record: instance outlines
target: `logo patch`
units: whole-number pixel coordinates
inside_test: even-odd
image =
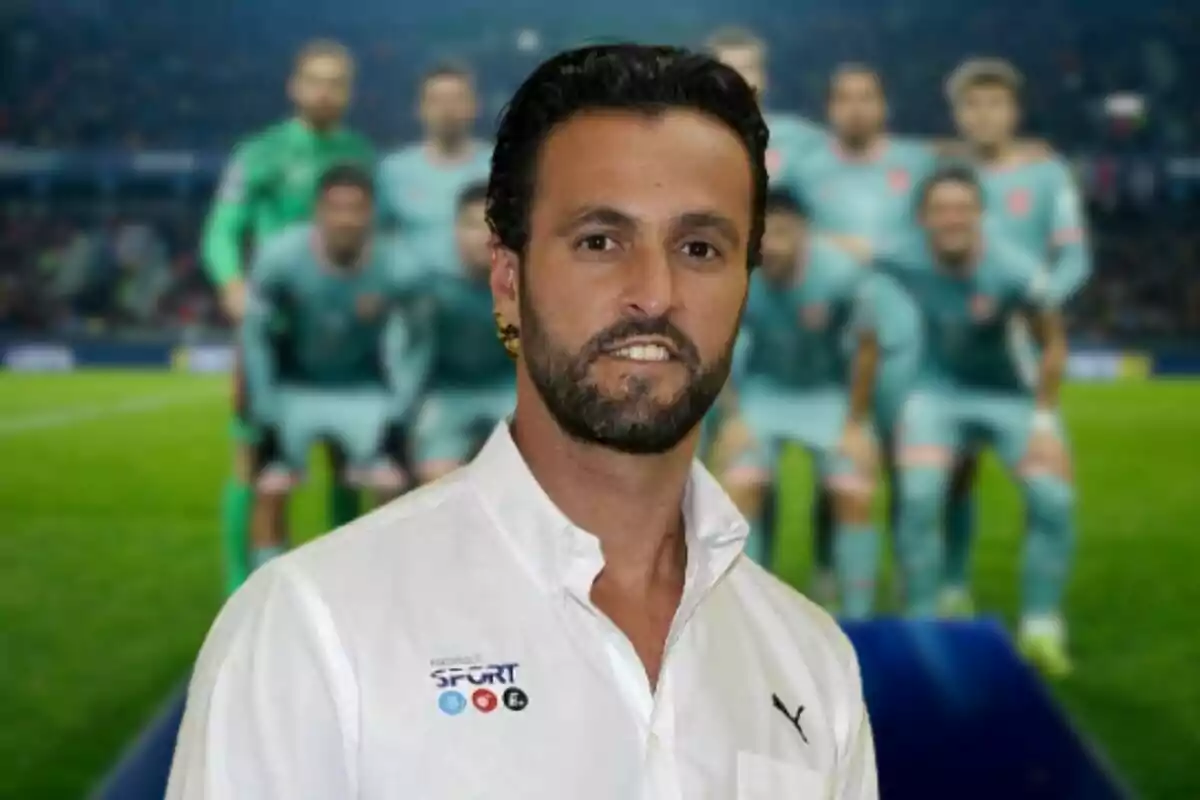
[[[995,312],[995,305],[992,299],[984,295],[976,294],[970,299],[970,312],[973,319],[978,322],[982,322],[991,318]]]
[[[450,690],[442,693],[438,698],[438,706],[442,712],[450,716],[456,716],[462,713],[466,709],[467,703],[465,696],[461,693],[457,691]]]
[[[892,168],[888,174],[888,184],[892,192],[896,194],[907,192],[911,186],[911,178],[908,171],[902,168]]]
[[[1017,189],[1010,192],[1007,199],[1007,204],[1009,212],[1014,216],[1021,217],[1027,216],[1031,210],[1032,200],[1029,190],[1025,189]]]
[[[360,294],[355,298],[356,311],[360,319],[368,322],[373,320],[378,317],[383,308],[383,299],[377,294]]]
[[[801,312],[801,320],[804,326],[813,330],[818,330],[824,328],[828,320],[828,312],[825,304],[810,304],[802,307]]]
[[[501,704],[510,711],[521,711],[529,704],[528,694],[514,684],[520,664],[516,662],[488,663],[478,656],[436,659],[429,662],[432,669],[430,676],[439,692],[437,703],[442,712],[455,717],[471,707],[483,714],[489,714],[497,710]]]
[[[782,155],[776,148],[770,148],[766,151],[765,158],[766,167],[770,177],[777,177],[777,173],[783,165],[784,160]]]

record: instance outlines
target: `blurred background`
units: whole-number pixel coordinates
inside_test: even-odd
[[[414,114],[418,75],[445,56],[467,61],[477,74],[483,138],[508,96],[533,65],[554,51],[601,37],[698,45],[717,26],[734,23],[763,34],[771,46],[769,107],[821,121],[828,75],[840,61],[867,61],[886,79],[893,131],[922,136],[952,136],[941,81],[965,57],[990,54],[1012,60],[1027,76],[1026,134],[1047,140],[1070,161],[1087,202],[1097,271],[1068,311],[1073,348],[1068,408],[1081,490],[1080,559],[1070,600],[1079,670],[1054,694],[1140,796],[1168,800],[1200,798],[1200,580],[1200,385],[1200,306],[1200,7],[1187,0],[971,0],[839,0],[742,0],[734,7],[714,0],[614,0],[586,6],[530,0],[478,5],[460,0],[420,5],[390,0],[253,0],[207,3],[148,3],[135,0],[0,0],[0,346],[6,361],[0,383],[0,797],[81,797],[104,772],[185,673],[221,600],[216,531],[216,498],[228,464],[227,378],[230,330],[198,261],[197,240],[223,165],[236,141],[289,115],[284,86],[297,49],[312,37],[334,37],[351,48],[359,64],[350,123],[385,152],[422,137]],[[1010,620],[1015,606],[1019,509],[1015,494],[992,464],[982,493],[986,516],[975,569],[982,609]],[[320,498],[304,494],[293,513],[302,538],[321,530]],[[784,576],[803,586],[809,548],[798,544],[783,554]],[[788,512],[801,519],[807,499],[797,498]]]

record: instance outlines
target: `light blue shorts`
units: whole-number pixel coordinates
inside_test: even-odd
[[[319,441],[328,441],[344,452],[348,468],[363,469],[375,467],[383,456],[384,439],[389,421],[390,395],[382,388],[348,389],[326,389],[286,385],[280,388],[277,431],[280,465],[293,473],[304,473],[311,447]]]
[[[481,436],[486,437],[497,423],[510,415],[515,405],[515,387],[510,383],[495,387],[463,389],[434,389],[427,394],[416,417],[413,433],[415,463],[419,465],[444,464],[461,464],[467,461],[481,442]]]

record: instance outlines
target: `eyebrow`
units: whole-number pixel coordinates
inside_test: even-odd
[[[583,225],[596,224],[610,227],[630,229],[637,226],[637,221],[629,215],[612,207],[606,206],[594,206],[581,209],[560,226],[557,231],[561,236]],[[718,213],[710,211],[696,211],[683,213],[674,222],[674,227],[686,230],[705,229],[715,230],[734,245],[740,245],[741,239],[737,226],[732,220]]]

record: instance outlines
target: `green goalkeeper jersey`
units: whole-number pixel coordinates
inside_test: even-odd
[[[241,142],[228,163],[204,231],[202,251],[206,272],[217,286],[221,286],[242,275],[244,237],[249,233],[257,243],[291,225],[309,220],[313,211],[317,183],[321,174],[331,166],[341,163],[356,163],[373,171],[375,164],[374,150],[366,138],[343,128],[319,134],[299,119],[292,119],[273,126]]]

